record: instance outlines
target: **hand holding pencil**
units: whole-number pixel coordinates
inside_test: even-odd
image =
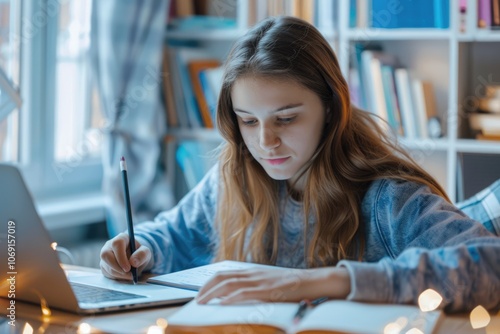
[[[136,247],[135,241],[133,224],[131,206],[129,193],[127,173],[127,168],[125,159],[122,155],[120,162],[120,169],[122,174],[122,178],[124,190],[124,196],[126,208],[126,213],[128,229],[129,239],[129,247],[131,256],[135,251],[135,245]],[[131,267],[131,269],[134,285],[138,282],[137,267]]]
[[[132,280],[136,283],[138,277],[143,270],[152,266],[152,254],[150,249],[136,241],[135,238],[132,217],[132,213],[128,188],[127,169],[125,158],[120,159],[120,166],[124,190],[124,196],[126,207],[128,228],[128,233],[121,233],[112,239],[106,242],[101,251],[101,260],[100,265],[103,275],[112,279],[119,279]]]

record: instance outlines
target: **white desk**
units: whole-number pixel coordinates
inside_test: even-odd
[[[5,334],[16,333],[22,333],[27,323],[33,328],[33,333],[59,333],[63,334],[78,333],[86,333],[78,330],[81,323],[86,323],[92,328],[91,333],[112,333],[116,334],[127,333],[147,333],[151,326],[155,326],[158,319],[168,319],[180,306],[160,307],[131,311],[113,313],[95,316],[80,316],[52,309],[51,317],[44,317],[39,306],[25,303],[16,302],[16,326],[12,327],[8,323],[9,319],[5,317],[8,300],[0,298],[0,333]],[[446,315],[437,328],[437,334],[446,334],[450,333],[457,334],[500,334],[500,313],[491,318],[489,325],[485,328],[473,330],[471,326],[468,315]],[[82,272],[96,269],[81,268]]]

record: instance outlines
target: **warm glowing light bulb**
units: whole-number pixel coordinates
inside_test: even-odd
[[[162,318],[158,318],[156,322],[156,325],[162,328],[166,328],[168,325],[168,323],[166,319]]]
[[[416,328],[412,328],[405,333],[407,334],[425,334],[422,331]]]
[[[56,250],[57,246],[57,242],[52,242],[51,244],[51,248],[54,250]]]
[[[427,289],[421,293],[418,299],[418,303],[421,310],[421,311],[425,312],[432,311],[438,308],[441,303],[443,299],[441,295],[439,293],[432,289]]]
[[[480,305],[479,305],[472,310],[470,314],[470,320],[472,328],[475,329],[486,327],[490,322],[491,318],[489,314],[485,308]]]
[[[46,307],[47,306],[43,307],[42,305],[42,312],[44,316],[49,317],[52,313],[51,311],[50,313],[50,308]]]
[[[32,334],[33,332],[33,327],[28,323],[26,323],[23,330],[23,334]]]
[[[385,334],[399,334],[402,328],[401,325],[396,322],[393,322],[389,323],[384,327],[384,331],[382,332]]]
[[[165,329],[159,326],[150,326],[148,329],[147,334],[163,334]]]
[[[85,323],[80,323],[78,327],[77,333],[80,334],[87,334],[91,333],[92,328],[91,327],[89,324]]]

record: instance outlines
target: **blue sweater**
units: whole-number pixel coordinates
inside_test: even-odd
[[[343,260],[337,265],[347,267],[351,277],[351,292],[347,299],[357,301],[417,304],[419,294],[430,287],[442,295],[444,300],[441,306],[450,312],[470,310],[479,305],[489,309],[500,308],[500,239],[485,229],[483,225],[471,219],[441,197],[431,193],[428,187],[414,183],[385,179],[371,183],[360,206],[366,237],[366,244],[363,262]],[[153,222],[146,222],[136,226],[136,237],[139,242],[151,249],[153,256],[153,265],[146,269],[156,274],[167,273],[210,263],[214,257],[218,242],[218,236],[213,229],[216,212],[219,183],[218,167],[216,165],[198,185],[183,198],[174,209],[160,213]],[[289,198],[283,182],[280,193],[280,230],[277,266],[297,268],[306,268],[306,254],[304,238],[304,218],[302,204]],[[314,227],[315,220],[312,215],[309,220],[310,227]]]

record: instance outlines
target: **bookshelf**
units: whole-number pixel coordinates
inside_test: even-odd
[[[360,3],[355,0],[305,0],[313,6],[315,24],[335,50],[345,77],[350,78],[352,68],[356,66],[353,62],[355,45],[369,46],[374,45],[380,46],[385,53],[395,56],[402,67],[408,69],[412,77],[432,83],[437,115],[441,119],[442,136],[438,138],[421,137],[411,138],[400,136],[398,140],[410,152],[414,159],[433,175],[445,189],[452,200],[457,201],[462,199],[464,183],[460,175],[475,175],[470,170],[465,174],[461,167],[475,165],[469,161],[476,155],[480,161],[485,155],[499,162],[499,166],[490,165],[491,173],[484,183],[500,178],[500,159],[500,141],[475,139],[468,122],[469,113],[474,111],[481,89],[486,83],[500,85],[500,68],[496,55],[500,54],[500,30],[478,28],[478,2],[474,0],[451,0],[442,17],[438,28],[372,28],[369,23],[370,11],[356,14],[365,16],[369,24],[359,24],[359,20],[353,22],[353,4]],[[223,60],[235,39],[242,35],[251,24],[268,14],[272,3],[281,9],[283,14],[290,14],[290,4],[295,0],[234,0],[236,25],[234,29],[195,31],[166,31],[166,40],[178,44],[188,40],[204,50],[212,50],[219,59]],[[195,140],[217,144],[222,140],[215,129],[196,128],[192,129],[170,129],[169,134],[171,150],[184,140]],[[179,167],[175,167],[177,173],[172,173],[171,178],[178,182]],[[175,162],[170,153],[168,166]],[[467,8],[461,11],[463,4]],[[466,155],[469,162],[463,160]],[[177,195],[182,196],[183,191]]]

